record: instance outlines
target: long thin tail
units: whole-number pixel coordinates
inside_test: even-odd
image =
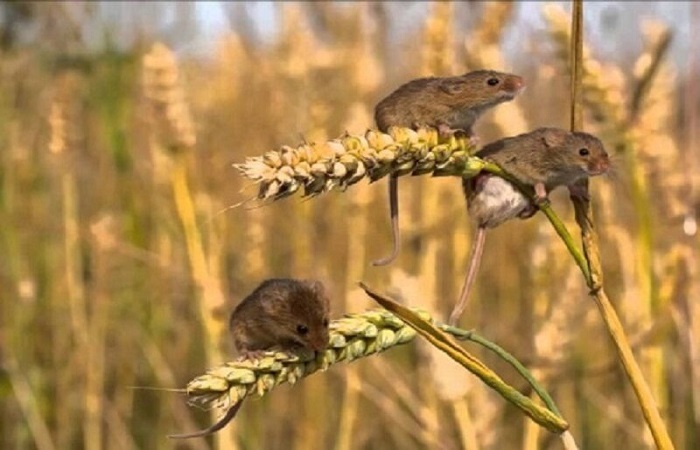
[[[392,235],[393,247],[392,252],[386,257],[371,262],[373,266],[383,266],[392,263],[398,256],[400,249],[399,211],[398,200],[398,179],[395,175],[391,175],[389,179],[389,199]]]
[[[231,407],[221,419],[211,426],[203,430],[191,433],[183,434],[178,434],[168,435],[167,437],[171,439],[185,439],[208,436],[220,430],[226,426],[235,416],[243,402],[243,400],[241,400]]]
[[[486,227],[478,226],[472,250],[469,261],[469,265],[465,280],[458,300],[449,318],[449,325],[455,326],[465,309],[468,298],[481,262],[486,234]]]

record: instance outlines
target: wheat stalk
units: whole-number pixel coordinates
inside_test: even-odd
[[[196,203],[190,185],[190,171],[188,160],[196,143],[195,129],[188,104],[185,99],[179,68],[173,52],[162,44],[155,44],[143,58],[143,92],[147,99],[153,130],[151,137],[151,142],[155,149],[165,149],[171,158],[172,168],[169,175],[175,209],[182,225],[184,240],[189,260],[192,279],[196,282],[198,289],[198,312],[204,328],[204,346],[205,356],[208,361],[220,360],[220,350],[217,343],[224,330],[224,324],[216,317],[216,313],[225,302],[225,298],[221,281],[217,274],[219,254],[205,247],[202,230],[197,220]],[[219,443],[224,447],[235,449],[237,447],[231,436],[221,435]]]
[[[637,397],[641,409],[658,449],[674,449],[673,444],[656,405],[650,389],[645,380],[628,342],[624,330],[615,310],[604,289],[603,282],[603,274],[597,236],[593,223],[593,217],[590,201],[582,198],[573,198],[576,220],[581,230],[581,238],[588,268],[588,284],[610,335],[615,344],[618,355]],[[583,125],[582,104],[582,93],[584,73],[583,22],[583,0],[575,0],[572,5],[571,38],[571,130],[581,130]],[[584,186],[589,186],[586,179]]]

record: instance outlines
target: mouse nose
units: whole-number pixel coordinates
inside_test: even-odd
[[[608,157],[604,157],[597,161],[592,161],[590,165],[590,169],[591,173],[595,175],[602,174],[608,171],[610,167],[610,162]]]
[[[314,337],[310,342],[309,341],[311,349],[317,352],[321,352],[325,350],[328,346],[329,342],[329,336],[326,334],[322,334]]]
[[[505,80],[504,87],[507,91],[517,93],[521,91],[521,90],[525,88],[525,83],[522,77],[516,75],[512,75]]]

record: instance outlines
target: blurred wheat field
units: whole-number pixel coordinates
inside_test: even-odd
[[[386,180],[307,200],[295,196],[255,208],[226,209],[257,192],[230,165],[285,144],[324,140],[373,127],[372,106],[398,85],[417,76],[456,74],[485,67],[522,74],[529,88],[518,99],[489,112],[476,127],[482,143],[542,126],[566,126],[568,106],[568,13],[557,4],[497,2],[429,3],[422,14],[396,3],[274,3],[277,33],[264,40],[249,18],[254,4],[226,4],[231,26],[207,57],[177,51],[177,41],[198,32],[190,20],[194,4],[143,4],[145,18],[174,10],[178,33],[147,29],[124,43],[108,32],[93,40],[101,23],[97,6],[76,3],[0,2],[0,255],[0,448],[35,449],[424,449],[561,449],[560,442],[509,406],[469,374],[421,342],[328,370],[244,405],[234,423],[212,438],[171,442],[166,434],[208,427],[213,415],[188,407],[180,393],[135,389],[136,385],[175,389],[232,354],[224,328],[231,309],[265,278],[287,276],[322,279],[332,294],[333,316],[375,307],[356,285],[359,279],[444,319],[458,295],[473,233],[457,178],[403,177],[400,188],[402,253],[393,265],[375,269],[369,263],[390,250]],[[639,18],[639,48],[605,59],[589,41],[584,66],[586,130],[599,135],[614,158],[614,173],[590,183],[607,285],[677,449],[700,448],[700,249],[697,226],[700,197],[698,62],[697,31],[678,33],[677,25],[651,16]],[[540,213],[530,220],[510,222],[490,233],[475,290],[461,325],[478,330],[525,362],[552,395],[583,449],[654,448],[637,405],[577,267]],[[509,382],[530,393],[507,365],[485,352],[470,348]],[[564,192],[556,192],[553,205],[574,231],[573,212]],[[541,19],[539,29],[517,28],[514,17],[525,10]],[[678,63],[669,50],[685,39],[690,42],[689,56]],[[698,28],[700,7],[689,4],[687,20]]]

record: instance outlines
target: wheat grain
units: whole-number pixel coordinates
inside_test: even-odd
[[[313,196],[333,190],[343,190],[365,178],[374,182],[390,173],[418,175],[424,174],[465,176],[478,173],[484,166],[481,160],[470,156],[473,150],[467,138],[455,136],[439,141],[437,130],[432,128],[423,128],[416,131],[406,128],[394,127],[386,134],[371,129],[364,135],[349,135],[317,145],[313,143],[304,143],[296,147],[284,146],[276,151],[270,151],[261,156],[248,158],[244,163],[233,165],[245,177],[260,183],[258,198],[277,200],[293,194],[303,187],[304,196]]]
[[[324,371],[333,364],[343,361],[350,361],[380,352],[392,347],[410,342],[416,337],[416,332],[392,314],[382,310],[374,310],[359,314],[350,314],[331,323],[328,349],[324,352],[316,355],[309,353],[296,355],[280,352],[266,352],[258,359],[244,359],[230,362],[212,369],[189,382],[186,389],[190,404],[205,408],[218,407],[228,409],[249,395],[262,396],[278,385],[284,383],[294,384],[298,380],[319,370]],[[429,316],[424,314],[425,319],[429,321]]]

